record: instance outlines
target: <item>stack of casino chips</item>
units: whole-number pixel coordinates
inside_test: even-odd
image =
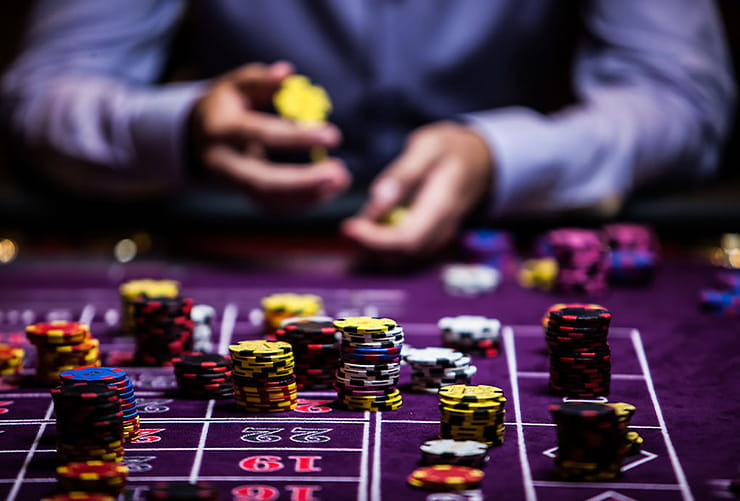
[[[398,409],[403,405],[400,391],[396,388],[400,374],[401,353],[404,337],[404,329],[392,319],[362,316],[336,319],[334,325],[341,333],[341,348],[339,365],[334,386],[337,392],[339,402],[347,409],[357,411],[389,411]]]
[[[603,230],[610,249],[610,263],[609,278],[612,282],[635,284],[647,283],[653,276],[658,259],[658,241],[652,229],[645,225],[626,223],[615,223],[604,226]]]
[[[427,347],[412,350],[405,358],[406,363],[411,369],[411,390],[432,393],[436,394],[441,387],[456,384],[469,384],[472,377],[477,371],[476,367],[470,365],[471,358],[458,351],[449,348]]]
[[[476,315],[462,315],[454,317],[444,317],[438,321],[438,326],[441,331],[444,346],[475,356],[490,357],[498,355],[500,346],[500,332],[501,324],[499,320]]]
[[[607,481],[616,479],[620,476],[622,461],[626,452],[624,427],[620,423],[613,407],[599,403],[577,402],[565,402],[565,403],[550,405],[549,410],[557,427],[557,441],[558,447],[555,459],[555,471],[559,478],[570,481]]]
[[[440,438],[459,440],[472,440],[484,443],[490,446],[502,445],[504,441],[505,398],[502,390],[497,387],[485,385],[470,386],[464,385],[452,385],[441,388],[439,392],[441,417],[440,422]]]
[[[447,464],[483,468],[487,463],[489,458],[488,453],[488,445],[479,441],[467,440],[435,439],[437,440],[429,440],[423,443],[420,448],[422,455],[422,464],[426,465],[441,464]]]
[[[17,347],[2,343],[0,343],[0,377],[5,376],[10,376],[18,374],[22,368],[24,359],[25,352],[22,347]]]
[[[306,318],[287,319],[281,328],[275,332],[277,340],[284,341],[291,344],[296,361],[294,372],[299,389],[308,390],[331,389],[339,360],[339,347],[336,336],[337,332],[330,317],[304,317]]]
[[[136,341],[135,361],[140,365],[157,366],[169,365],[171,358],[192,350],[194,324],[190,317],[193,299],[177,297],[171,298],[151,298],[142,296],[132,301],[134,320],[134,334]]]
[[[323,302],[320,296],[309,294],[282,293],[277,293],[264,297],[261,302],[264,318],[265,334],[273,334],[276,330],[280,328],[284,320],[295,317],[309,317],[323,314]]]
[[[107,494],[83,491],[70,491],[70,492],[54,494],[41,498],[41,501],[116,501],[117,498]]]
[[[478,489],[485,475],[483,471],[479,469],[466,466],[453,465],[447,464],[436,464],[438,465],[426,466],[415,469],[407,479],[407,483],[414,487],[426,490],[438,492],[445,492],[464,491]]]
[[[53,385],[58,384],[60,372],[71,368],[99,366],[99,341],[91,337],[89,325],[65,320],[33,324],[26,327],[26,334],[30,342],[36,346],[38,357],[36,372],[37,379],[44,384]]]
[[[121,298],[121,329],[124,334],[133,335],[135,323],[134,320],[134,301],[140,298],[148,298],[152,299],[161,298],[168,298],[172,299],[180,296],[180,286],[179,282],[171,280],[141,279],[135,279],[124,283],[119,287],[119,291]]]
[[[215,354],[207,354],[200,352],[193,352],[172,359],[175,375],[180,393],[187,398],[204,399],[224,399],[233,397],[233,390],[231,364],[230,358]]]
[[[454,296],[471,297],[491,292],[496,289],[501,280],[501,274],[497,269],[485,264],[452,264],[444,267],[441,277],[445,291],[449,294]]]
[[[195,304],[191,311],[190,317],[193,322],[193,350],[200,352],[210,353],[213,349],[212,334],[212,322],[216,313],[215,308],[206,304]]]
[[[146,501],[217,501],[219,498],[217,490],[207,485],[200,483],[193,484],[184,482],[159,482],[150,487],[147,493]]]
[[[117,496],[124,490],[128,475],[128,468],[124,465],[113,462],[90,460],[92,461],[71,462],[60,466],[56,469],[59,490],[70,492],[78,491],[113,495]]]
[[[229,346],[232,362],[232,377],[235,402],[240,409],[250,412],[281,412],[294,409],[297,405],[297,387],[294,373],[295,359],[290,344],[282,341],[253,340],[240,342]]]
[[[610,402],[605,404],[606,405],[614,409],[618,421],[624,433],[626,450],[626,456],[631,456],[639,454],[642,444],[644,440],[637,432],[631,431],[628,428],[631,420],[636,410],[635,406],[631,404],[623,402]]]
[[[557,304],[550,307],[543,320],[550,361],[550,374],[549,387],[554,394],[578,398],[593,398],[609,395],[611,375],[611,357],[609,345],[607,341],[609,326],[612,314],[602,307],[594,304]]]
[[[712,289],[702,289],[700,292],[700,305],[702,310],[728,317],[740,317],[740,268],[733,268],[729,266],[727,262],[722,262],[725,266],[716,271],[715,278],[716,288]],[[740,250],[737,255],[740,256]]]
[[[557,262],[558,270],[556,281],[556,288],[562,291],[567,292],[594,294],[604,292],[607,288],[607,282],[610,259],[608,249],[599,232],[590,230],[570,228],[554,229],[547,233],[542,248],[547,256],[554,257]]]
[[[67,370],[59,374],[63,386],[88,383],[101,383],[116,391],[119,398],[119,406],[122,413],[122,427],[124,442],[130,442],[138,436],[140,428],[140,420],[134,388],[125,371],[121,368],[107,367],[92,367]]]
[[[502,230],[477,229],[464,232],[462,239],[462,244],[468,259],[477,263],[482,263],[500,270],[505,274],[516,268],[516,254],[512,237],[510,233]]]
[[[549,291],[555,286],[556,281],[558,274],[558,265],[556,260],[551,257],[541,257],[543,258],[529,259],[524,261],[520,266],[517,278],[520,285],[525,288],[532,288]]]
[[[57,450],[62,462],[74,462],[94,460],[121,462],[124,454],[122,421],[123,417],[117,390],[101,382],[85,382],[76,384],[64,385],[51,389],[51,393],[54,403],[56,418]]]

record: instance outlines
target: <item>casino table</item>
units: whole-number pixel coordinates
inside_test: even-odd
[[[645,439],[641,453],[626,459],[620,481],[601,483],[560,482],[553,474],[553,454],[557,436],[547,407],[560,399],[547,393],[548,369],[541,319],[550,304],[584,298],[522,288],[512,279],[505,280],[495,292],[474,298],[449,296],[440,285],[438,265],[402,274],[359,273],[333,259],[320,259],[307,263],[295,258],[281,266],[233,265],[154,260],[114,265],[102,259],[54,259],[40,257],[0,268],[0,342],[25,343],[23,325],[47,319],[80,319],[91,324],[94,335],[101,339],[106,366],[123,363],[134,342],[118,332],[120,301],[116,287],[126,279],[142,277],[179,279],[185,294],[216,309],[213,333],[215,347],[224,354],[229,342],[260,337],[259,299],[278,290],[320,294],[330,315],[382,315],[395,319],[405,327],[406,342],[415,347],[440,346],[439,317],[474,313],[497,318],[503,323],[501,352],[497,357],[475,359],[474,384],[498,385],[507,395],[505,443],[491,450],[481,490],[456,493],[430,493],[407,486],[406,478],[419,464],[421,443],[439,433],[437,395],[413,393],[403,386],[410,374],[402,372],[403,407],[388,413],[353,412],[336,407],[332,391],[301,392],[296,410],[268,415],[243,413],[224,400],[188,400],[173,392],[175,381],[170,368],[125,367],[136,388],[143,433],[126,447],[125,463],[131,471],[125,499],[144,499],[147,486],[159,480],[204,481],[219,488],[221,499],[241,500],[408,500],[519,499],[536,500],[612,499],[627,500],[707,499],[732,497],[725,487],[740,465],[740,435],[737,424],[740,415],[738,321],[699,312],[697,292],[712,282],[710,265],[682,257],[665,259],[650,286],[614,288],[595,300],[614,313],[609,338],[613,356],[611,400],[630,402],[638,408],[630,427]],[[11,501],[37,499],[53,490],[55,482],[55,421],[49,391],[26,378],[15,384],[4,383],[0,395],[0,497]]]

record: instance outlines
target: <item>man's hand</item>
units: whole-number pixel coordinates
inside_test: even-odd
[[[268,205],[282,207],[313,203],[331,198],[346,189],[352,180],[341,160],[329,159],[313,164],[294,164],[274,163],[267,160],[267,150],[309,151],[312,147],[334,148],[341,142],[341,135],[338,129],[330,124],[313,127],[307,127],[265,112],[270,106],[272,97],[283,79],[293,73],[293,67],[289,63],[279,62],[271,65],[248,64],[224,75],[215,81],[207,92],[194,106],[190,119],[191,150],[199,161],[208,169],[242,185],[257,200]]]
[[[401,155],[381,173],[371,186],[369,201],[358,215],[344,222],[342,229],[345,235],[371,250],[412,255],[434,252],[454,237],[462,220],[488,192],[492,173],[492,158],[487,145],[479,135],[467,127],[453,123],[442,122],[424,127],[413,133]],[[398,225],[392,226],[379,222],[391,209],[402,204],[409,204],[409,211]]]

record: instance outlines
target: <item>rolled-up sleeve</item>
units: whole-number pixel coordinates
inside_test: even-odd
[[[716,168],[721,147],[730,125],[735,89],[721,26],[711,0],[620,0],[592,0],[584,11],[587,37],[579,51],[574,69],[574,81],[578,102],[558,112],[546,115],[527,108],[515,107],[472,113],[465,117],[487,141],[496,161],[492,204],[496,215],[591,207],[607,199],[621,198],[632,189],[659,178],[679,178],[696,179],[710,175]]]
[[[202,90],[201,83],[156,84],[166,60],[168,47],[184,3],[178,0],[99,1],[95,0],[40,0],[32,12],[28,34],[22,52],[3,79],[4,114],[14,135],[31,151],[41,151],[59,158],[59,162],[45,161],[38,166],[70,186],[89,187],[92,178],[101,192],[134,189],[138,186],[172,186],[183,178],[183,137],[187,114]]]

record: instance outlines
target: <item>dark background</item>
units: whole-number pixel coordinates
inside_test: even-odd
[[[350,194],[332,205],[297,215],[271,215],[266,225],[264,216],[239,194],[202,187],[164,199],[140,200],[126,204],[76,199],[26,181],[21,159],[13,156],[5,133],[0,144],[0,231],[44,234],[69,232],[99,234],[111,231],[120,232],[141,229],[162,233],[187,231],[241,233],[255,230],[281,232],[300,224],[301,231],[332,232],[341,218],[352,213],[362,202],[362,192]],[[647,193],[636,193],[627,203],[617,219],[651,222],[661,231],[677,234],[690,233],[696,235],[737,230],[740,219],[740,135],[736,114],[735,127],[726,146],[719,174],[716,179],[706,185],[680,188],[670,187],[657,193],[654,187]],[[16,1],[0,3],[0,74],[12,62],[22,39],[26,19],[33,3]],[[736,0],[718,0],[724,22],[736,74],[740,64],[740,3]],[[501,221],[502,226],[525,226],[535,231],[548,224],[593,222],[594,215],[571,214],[547,220]],[[175,42],[169,73],[173,76],[187,61],[187,22]],[[572,42],[578,38],[579,26],[572,22],[563,29],[563,82],[567,82],[567,70]]]

